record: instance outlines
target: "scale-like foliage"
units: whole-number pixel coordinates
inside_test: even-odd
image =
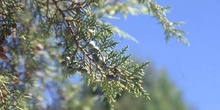
[[[148,94],[141,85],[143,74],[143,68],[149,64],[149,61],[139,66],[129,59],[130,55],[125,54],[128,47],[121,50],[116,50],[115,47],[118,43],[113,40],[113,36],[115,32],[122,36],[135,40],[134,38],[105,22],[102,18],[113,18],[117,14],[122,14],[125,18],[127,14],[147,14],[155,16],[164,27],[167,39],[173,36],[177,37],[181,42],[188,43],[183,37],[183,32],[175,28],[174,23],[169,22],[166,18],[165,14],[167,9],[162,7],[151,1],[142,1],[130,0],[121,2],[118,0],[83,0],[85,1],[76,0],[0,0],[0,7],[0,79],[1,83],[0,94],[0,106],[4,109],[25,109],[36,108],[41,109],[39,105],[45,105],[49,99],[44,98],[50,94],[53,99],[56,99],[59,88],[53,88],[53,85],[63,86],[70,76],[80,75],[83,81],[86,81],[89,86],[100,87],[106,100],[112,107],[116,97],[124,91],[131,93],[138,97],[141,96],[149,98]]]

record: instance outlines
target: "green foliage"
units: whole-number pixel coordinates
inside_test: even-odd
[[[63,96],[56,95],[61,92],[65,92],[65,89],[72,88],[66,85],[71,79],[69,77],[79,75],[83,83],[84,80],[90,86],[95,87],[100,87],[104,97],[112,108],[116,98],[125,90],[137,97],[142,96],[149,98],[148,94],[141,85],[142,79],[144,74],[143,69],[149,62],[139,65],[135,64],[132,60],[129,59],[130,55],[125,54],[127,47],[121,50],[116,50],[115,47],[118,43],[113,40],[113,36],[115,32],[124,37],[134,39],[129,35],[110,25],[103,20],[104,17],[113,18],[118,14],[122,14],[125,18],[127,14],[147,14],[155,16],[165,29],[166,38],[177,37],[181,42],[188,43],[183,37],[183,32],[175,28],[175,24],[168,21],[165,15],[167,9],[162,7],[151,1],[147,1],[142,4],[135,0],[130,0],[121,2],[117,0],[113,2],[104,0],[87,0],[82,2],[78,2],[70,0],[1,0],[0,4],[0,76],[1,85],[0,92],[0,102],[2,109],[45,109],[44,105],[53,99],[54,103]],[[47,99],[49,93],[52,99]],[[80,100],[80,97],[75,98]]]
[[[149,91],[151,99],[150,101],[149,101],[142,97],[135,97],[131,94],[127,92],[122,92],[122,95],[116,97],[115,109],[118,110],[125,110],[123,109],[130,110],[187,110],[190,108],[189,107],[184,101],[181,93],[170,80],[167,76],[167,73],[164,71],[156,71],[151,67],[147,67],[144,72],[148,74],[144,74],[142,86]],[[110,105],[106,104],[107,99],[101,100],[99,98],[103,93],[100,87],[86,86],[86,84],[78,84],[73,86],[72,83],[65,83],[65,86],[64,86],[59,89],[63,92],[59,92],[58,95],[64,97],[55,103],[48,106],[48,108],[54,109],[53,106],[56,105],[61,105],[60,109],[65,110],[73,110],[77,109],[84,110],[107,110],[112,109]]]
[[[135,98],[129,94],[128,93],[124,93],[118,100],[115,106],[115,109],[120,110],[124,109],[129,110],[187,110],[187,107],[185,102],[183,101],[182,96],[178,89],[173,85],[171,81],[167,78],[167,74],[161,71],[159,74],[152,71],[152,74],[149,70],[148,73],[150,73],[146,75],[144,79],[148,79],[150,78],[153,80],[149,81],[144,80],[143,85],[144,88],[148,88],[147,89],[150,93],[151,101],[147,101],[144,99],[140,97],[139,98]]]

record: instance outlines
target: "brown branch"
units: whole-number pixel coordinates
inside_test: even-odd
[[[101,72],[103,69],[97,64],[95,63],[98,63],[94,61],[93,58],[91,58],[87,52],[80,46],[78,41],[76,37],[75,38],[75,33],[76,33],[72,27],[71,26],[70,21],[66,19],[66,16],[63,10],[59,7],[57,3],[59,3],[57,1],[53,0],[52,0],[55,5],[57,9],[61,15],[66,24],[67,29],[68,29],[71,34],[72,37],[73,35],[73,39],[76,44],[77,48],[81,49],[79,50],[82,51],[85,56],[91,61],[93,61],[96,65],[97,69]]]

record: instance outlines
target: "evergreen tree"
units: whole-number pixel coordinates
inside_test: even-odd
[[[61,92],[65,92],[66,89],[73,89],[73,93],[80,90],[70,85],[65,84],[72,80],[70,76],[78,76],[89,85],[95,88],[99,87],[102,92],[102,97],[107,101],[109,106],[112,107],[116,97],[124,91],[131,93],[138,97],[150,98],[148,94],[141,85],[143,74],[143,69],[149,62],[138,65],[128,58],[131,56],[124,54],[128,47],[126,47],[121,50],[116,50],[115,46],[119,43],[114,41],[112,36],[116,33],[130,39],[136,40],[116,27],[110,25],[102,19],[105,18],[113,18],[118,14],[122,14],[125,18],[127,14],[145,14],[153,16],[158,19],[164,29],[167,41],[171,37],[175,37],[183,43],[188,44],[187,40],[183,38],[184,32],[176,28],[180,23],[170,22],[166,17],[166,13],[171,8],[159,6],[155,1],[149,0],[129,0],[125,1],[113,0],[28,0],[1,0],[0,3],[0,86],[0,109],[53,109],[46,106],[49,104],[54,104],[54,109],[63,108],[59,103],[60,99],[64,98],[66,100],[71,93],[64,96],[57,95]],[[84,96],[75,96],[79,99]]]

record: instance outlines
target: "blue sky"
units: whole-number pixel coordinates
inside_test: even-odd
[[[186,36],[190,43],[189,47],[183,44],[176,41],[176,39],[171,39],[166,45],[162,28],[154,18],[147,16],[129,16],[127,20],[111,21],[111,24],[118,26],[121,29],[127,32],[136,38],[140,42],[137,44],[129,40],[124,39],[120,39],[121,44],[119,45],[122,46],[129,45],[129,53],[135,54],[135,55],[144,60],[149,60],[159,69],[163,68],[167,69],[169,75],[172,80],[182,91],[184,95],[186,102],[195,107],[199,110],[219,110],[220,106],[219,102],[220,98],[220,42],[220,0],[211,0],[207,1],[197,0],[184,0],[180,1],[168,0],[156,0],[159,4],[164,6],[169,5],[173,7],[173,8],[168,15],[168,18],[172,21],[184,21],[187,23],[180,28],[184,30],[188,33]]]

